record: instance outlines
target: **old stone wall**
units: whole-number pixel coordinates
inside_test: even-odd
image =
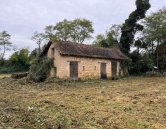
[[[54,48],[54,44],[51,44],[53,45],[49,48],[48,55],[49,58],[54,58],[54,63],[55,69],[54,67],[51,71],[51,76],[55,76],[55,75],[60,78],[66,79],[70,78],[70,62],[73,61],[77,61],[78,63],[78,78],[82,79],[86,79],[90,78],[91,79],[93,78],[100,79],[101,75],[101,63],[106,63],[106,68],[107,78],[111,78],[112,74],[111,67],[111,60],[107,59],[88,58],[84,57],[77,57],[67,56],[63,56],[59,54],[58,50],[54,49],[55,50],[51,49]],[[118,61],[117,71],[119,74],[119,69],[120,65]],[[54,54],[53,56],[53,52],[54,50]]]

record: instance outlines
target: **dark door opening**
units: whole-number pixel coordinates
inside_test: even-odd
[[[74,62],[70,62],[70,79],[73,80],[78,80],[78,62],[72,61]]]
[[[106,68],[106,63],[101,63],[101,79],[107,79]]]
[[[117,77],[117,61],[113,61],[111,62],[112,66],[112,77]]]

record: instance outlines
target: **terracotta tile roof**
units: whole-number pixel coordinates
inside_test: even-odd
[[[55,45],[57,50],[59,51],[61,55],[72,56],[84,57],[95,58],[111,59],[115,59],[122,60],[127,59],[127,55],[126,57],[119,49],[115,48],[110,49],[106,48],[101,48],[95,47],[91,45],[80,44],[66,41],[59,41],[55,43],[57,45]],[[53,42],[49,42],[42,53],[41,52],[41,56],[47,53],[48,50],[52,43]]]

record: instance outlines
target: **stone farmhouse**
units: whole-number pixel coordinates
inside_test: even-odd
[[[50,76],[55,77],[57,77],[63,79],[70,79],[74,80],[83,79],[108,79],[112,77],[116,77],[123,76],[123,71],[121,65],[123,61],[128,58],[118,49],[116,48],[111,49],[105,48],[101,48],[95,47],[91,45],[80,44],[66,41],[60,41],[52,42],[50,41],[46,46],[44,50],[42,51],[41,56],[46,56],[49,58],[53,58],[54,62],[54,66],[50,72]]]

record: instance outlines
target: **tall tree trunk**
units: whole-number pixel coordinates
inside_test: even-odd
[[[4,44],[4,46],[3,50],[4,48],[2,56],[2,60],[4,60],[4,58],[6,50],[6,44]]]
[[[159,70],[159,58],[158,49],[157,52],[157,67]]]
[[[154,53],[154,45],[153,41],[151,41],[152,51],[152,56]]]
[[[139,56],[140,48],[141,47],[137,47],[137,52]]]
[[[38,43],[39,50],[38,51],[38,55],[40,55],[41,51],[41,45],[40,44],[42,43]]]
[[[156,54],[157,58],[157,67],[159,71],[159,53],[158,53],[159,41],[157,41],[157,47],[156,51],[157,55]]]

